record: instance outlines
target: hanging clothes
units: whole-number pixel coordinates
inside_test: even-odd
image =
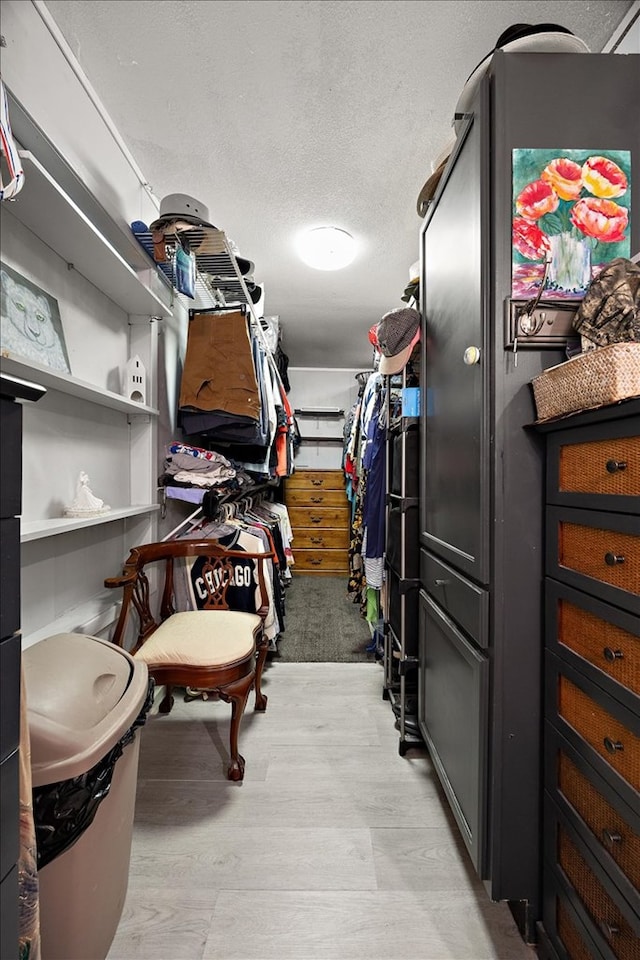
[[[181,384],[179,404],[181,410],[215,412],[229,414],[258,422],[260,415],[260,399],[251,341],[246,316],[242,312],[222,313],[192,312],[189,323],[187,345]]]
[[[386,426],[384,382],[381,374],[373,374],[369,379],[363,396],[362,413],[362,464],[367,473],[367,480],[363,503],[363,554],[367,584],[372,587],[381,588],[384,578],[385,523],[386,473]]]

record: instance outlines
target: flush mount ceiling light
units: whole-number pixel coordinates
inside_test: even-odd
[[[353,261],[356,251],[356,246],[354,238],[344,230],[334,227],[320,227],[308,230],[299,236],[297,243],[299,255],[306,264],[316,269],[325,270],[336,270],[347,266]]]

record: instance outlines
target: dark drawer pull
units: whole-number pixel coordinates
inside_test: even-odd
[[[605,829],[602,830],[602,834],[604,842],[612,846],[617,843],[621,843],[623,839],[622,834],[612,830]]]
[[[625,559],[624,555],[617,555],[611,552],[607,552],[604,557],[606,565],[613,566],[624,563]]]
[[[604,745],[606,749],[610,754],[614,754],[617,752],[621,752],[625,749],[621,741],[615,741],[608,737],[605,737],[603,741]]]
[[[314,504],[318,504],[322,503],[324,498],[322,497],[310,497],[310,502]]]
[[[319,545],[323,545],[324,541],[322,537],[310,537],[310,539],[311,543]]]
[[[322,486],[324,481],[321,479],[314,479],[311,481],[314,486]]]
[[[614,474],[619,471],[624,471],[627,467],[627,461],[618,461],[611,459],[606,462],[606,469],[609,473]]]
[[[603,654],[606,660],[612,663],[619,659],[623,659],[624,657],[623,651],[617,649],[615,650],[609,647],[604,647]]]
[[[317,566],[321,564],[322,560],[319,558],[312,558],[310,562],[311,562],[312,565]]]
[[[315,524],[323,522],[322,521],[322,517],[314,516],[310,516],[310,518],[311,522]]]
[[[606,921],[602,921],[598,924],[602,932],[607,939],[610,940],[617,934],[620,932],[619,927]]]

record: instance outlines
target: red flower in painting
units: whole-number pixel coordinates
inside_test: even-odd
[[[558,208],[559,202],[558,196],[553,188],[542,180],[537,180],[530,183],[524,188],[516,199],[516,208],[519,215],[529,220],[536,220],[548,213],[552,213]]]
[[[628,210],[609,199],[583,198],[576,202],[572,209],[570,217],[573,225],[586,235],[603,242],[617,242],[625,239],[625,232],[628,225]]]
[[[616,163],[609,159],[601,156],[591,156],[584,162],[582,169],[582,178],[585,186],[595,197],[610,199],[621,196],[626,192],[628,184],[627,178],[624,172]]]
[[[541,179],[553,188],[553,189],[561,199],[570,201],[578,199],[583,185],[582,178],[582,167],[577,163],[567,158],[560,157],[553,160],[545,167],[541,174]]]
[[[513,242],[513,246],[526,258],[532,260],[543,260],[550,248],[548,237],[542,232],[538,226],[522,218],[515,218],[513,222],[513,230],[512,234]]]

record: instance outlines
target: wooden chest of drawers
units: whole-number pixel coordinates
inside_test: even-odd
[[[546,578],[544,870],[542,956],[570,960],[640,960],[640,400],[631,401],[547,426],[547,527]]]
[[[351,508],[346,496],[344,477],[342,470],[299,470],[285,481],[285,499],[294,536],[292,546],[295,563],[292,571],[307,574],[330,575],[347,575],[349,570],[348,550],[350,542],[350,526]]]

